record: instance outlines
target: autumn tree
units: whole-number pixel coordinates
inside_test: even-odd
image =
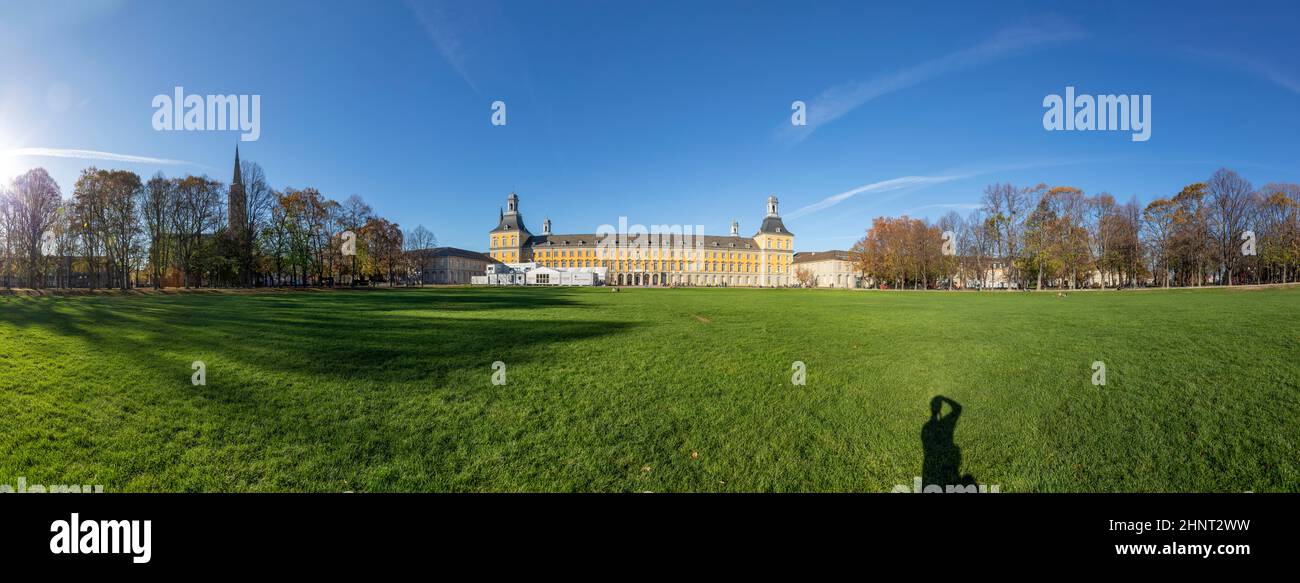
[[[171,229],[175,242],[175,263],[183,277],[185,287],[196,287],[202,285],[204,268],[211,243],[210,239],[218,230],[221,224],[221,204],[222,184],[205,176],[191,176],[180,178],[175,185],[176,203],[171,222]]]
[[[804,267],[800,266],[795,269],[795,278],[802,287],[809,288],[814,287],[814,277],[811,271]]]
[[[1220,265],[1221,282],[1232,286],[1234,282],[1234,272],[1241,263],[1241,256],[1238,238],[1246,229],[1250,199],[1253,190],[1251,184],[1232,170],[1222,168],[1214,173],[1207,184],[1208,201],[1210,210],[1209,217],[1209,227],[1215,244],[1216,258]]]
[[[1148,248],[1153,259],[1153,273],[1160,273],[1160,279],[1166,288],[1170,286],[1171,273],[1171,247],[1178,210],[1176,203],[1166,198],[1158,198],[1147,205],[1143,212],[1143,231]]]

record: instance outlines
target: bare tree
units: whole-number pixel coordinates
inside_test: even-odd
[[[1101,275],[1102,287],[1106,287],[1110,282],[1110,247],[1111,239],[1106,228],[1110,217],[1115,214],[1116,203],[1114,197],[1105,191],[1086,200],[1086,213],[1084,221],[1088,235],[1090,251],[1094,266]]]
[[[0,277],[4,282],[4,286],[7,290],[12,287],[12,278],[15,268],[15,246],[14,241],[17,231],[17,208],[7,184],[0,183]]]
[[[155,289],[160,289],[171,258],[170,252],[174,242],[169,234],[173,218],[172,214],[177,208],[177,181],[168,179],[161,173],[156,173],[140,191],[141,200],[139,204],[145,235],[149,245],[148,260],[152,284]]]
[[[103,271],[99,268],[107,256],[104,246],[106,200],[107,196],[106,174],[92,166],[82,171],[74,187],[74,219],[87,272],[87,285],[92,289],[99,287]]]
[[[982,209],[974,209],[965,220],[965,234],[961,239],[960,253],[971,271],[976,274],[977,286],[980,290],[987,285],[988,258],[992,252],[994,235],[989,219]]]
[[[244,225],[230,225],[232,229],[238,227],[245,236],[240,238],[239,260],[240,274],[244,285],[252,285],[254,272],[256,268],[255,252],[260,247],[256,239],[262,234],[270,219],[272,210],[276,202],[275,192],[271,187],[262,167],[255,162],[244,160],[241,164],[241,176],[244,184],[245,208],[242,214],[246,221]]]
[[[1011,279],[1023,287],[1023,281],[1017,265],[1020,254],[1021,233],[1028,214],[1027,210],[1032,208],[1038,196],[1046,189],[1045,185],[1040,185],[1030,188],[1018,188],[1013,185],[1000,183],[986,187],[983,196],[983,209],[988,215],[996,234],[996,253],[1007,267]]]
[[[1260,244],[1261,248],[1259,254],[1269,272],[1269,281],[1289,282],[1297,264],[1300,264],[1300,184],[1288,183],[1269,183],[1260,189],[1259,212]]]
[[[1210,213],[1210,228],[1215,242],[1221,273],[1221,284],[1226,280],[1227,285],[1233,285],[1234,270],[1240,262],[1240,256],[1237,238],[1246,228],[1247,214],[1253,189],[1250,183],[1232,170],[1222,168],[1215,172],[1207,184]]]
[[[433,260],[432,251],[438,244],[437,239],[433,232],[422,225],[418,225],[404,233],[403,242],[407,258],[413,268],[418,271],[417,278],[422,286],[424,280],[424,274],[429,270]]]
[[[104,234],[103,238],[112,271],[110,285],[116,284],[120,289],[128,289],[130,285],[130,269],[134,262],[132,258],[136,248],[137,236],[140,230],[139,221],[136,208],[142,186],[139,176],[130,171],[107,171],[104,214]]]
[[[414,228],[406,232],[404,242],[408,250],[415,250],[432,249],[438,245],[438,240],[434,233],[422,225],[418,225]]]
[[[183,284],[188,287],[202,285],[202,254],[206,236],[216,233],[220,220],[220,195],[223,184],[205,177],[187,176],[176,182],[176,200],[175,211],[172,215],[171,229],[176,242],[176,262],[184,277]]]
[[[56,267],[56,287],[69,287],[72,283],[74,264],[74,257],[77,252],[78,235],[75,212],[75,207],[72,200],[63,200],[58,211],[58,217],[53,228],[54,244]]]
[[[358,195],[352,194],[341,204],[339,225],[342,230],[347,230],[359,235],[362,228],[374,215],[373,209]],[[351,263],[351,277],[355,279],[359,272],[358,255],[353,255]]]
[[[958,278],[960,274],[961,262],[956,250],[963,248],[969,244],[964,239],[968,234],[963,218],[954,211],[949,211],[940,218],[937,227],[941,235],[950,231],[954,238],[951,242],[953,246],[953,255],[946,255],[940,254],[937,258],[942,278],[947,280],[948,289],[952,289],[954,280]],[[943,245],[942,240],[936,243]]]
[[[61,201],[61,194],[57,184],[44,169],[38,167],[14,178],[11,197],[15,219],[8,234],[14,241],[15,253],[22,259],[29,287],[41,287],[43,273],[42,244],[57,219]]]
[[[1170,266],[1171,244],[1176,219],[1177,207],[1171,200],[1164,198],[1159,198],[1148,204],[1143,213],[1143,224],[1145,239],[1153,257],[1154,273],[1158,271],[1161,275],[1166,289],[1170,284]]]

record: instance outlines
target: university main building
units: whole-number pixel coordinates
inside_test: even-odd
[[[535,264],[539,279],[544,271],[576,269],[598,273],[608,285],[785,287],[795,284],[792,273],[793,235],[785,228],[777,209],[778,202],[775,196],[768,197],[766,214],[757,233],[750,237],[739,236],[738,224],[733,221],[729,237],[684,233],[680,229],[662,233],[631,229],[626,232],[604,232],[596,234],[552,234],[548,218],[539,236],[528,231],[519,208],[519,197],[511,192],[496,227],[490,231],[489,255],[494,260],[507,265]]]

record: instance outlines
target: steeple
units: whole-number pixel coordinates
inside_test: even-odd
[[[778,212],[778,198],[773,194],[767,198],[767,213],[760,226],[759,233],[774,234],[793,236],[785,227],[781,218]]]
[[[546,217],[544,221],[543,228],[543,235],[551,235],[551,222],[549,218],[550,217]]]
[[[228,189],[227,212],[227,226],[228,232],[244,255],[242,259],[246,270],[250,264],[252,234],[250,230],[247,199],[245,187],[242,181],[242,173],[238,142],[236,147],[232,179]],[[243,277],[249,277],[246,272]]]
[[[507,198],[507,205],[505,209],[499,211],[499,219],[497,227],[491,231],[492,233],[512,231],[522,233],[518,243],[523,244],[531,235],[524,224],[522,214],[518,209],[519,196],[512,191]]]
[[[238,144],[236,144],[233,178],[231,183],[232,187],[237,184],[242,188],[242,175]]]
[[[739,226],[737,220],[733,219],[730,232],[731,236],[735,237],[739,237]]]

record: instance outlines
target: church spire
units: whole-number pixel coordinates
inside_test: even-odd
[[[248,213],[247,199],[244,185],[242,181],[242,172],[238,144],[236,148],[233,175],[228,191],[227,200],[228,211],[227,222],[228,231],[236,242],[241,252],[241,266],[244,271],[241,276],[245,278],[245,284],[251,283],[250,272],[251,234]]]
[[[236,144],[236,148],[234,164],[234,169],[232,181],[232,186],[237,184],[242,186],[242,175],[238,144]]]

